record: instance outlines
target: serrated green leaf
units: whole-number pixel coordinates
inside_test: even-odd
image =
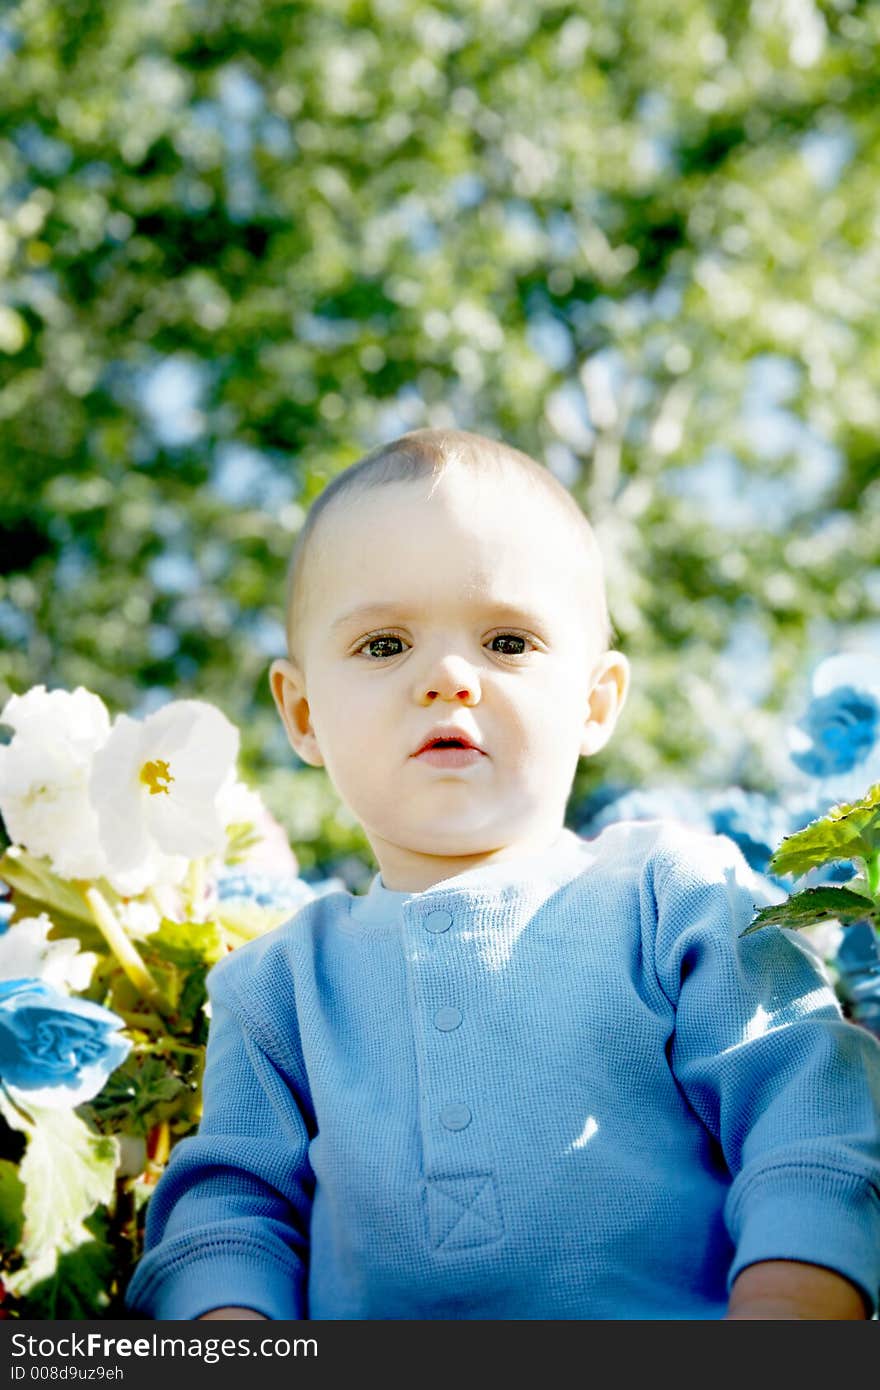
[[[7,1160],[0,1160],[0,1250],[16,1250],[21,1238],[24,1218],[23,1207],[25,1188],[18,1174],[17,1165]]]
[[[144,951],[144,958],[157,983],[165,1003],[172,1012],[174,1030],[192,1032],[206,998],[205,978],[210,967],[226,953],[222,930],[216,921],[179,923],[165,918],[159,929],[151,935]]]
[[[107,1223],[105,1218],[98,1224],[95,1218],[105,1214],[97,1213],[87,1222],[87,1238],[73,1250],[60,1255],[52,1273],[34,1283],[27,1277],[13,1276],[13,1291],[28,1289],[19,1309],[22,1318],[45,1320],[67,1319],[86,1320],[102,1317],[110,1302],[109,1288],[114,1280],[116,1253],[103,1236]]]
[[[785,838],[769,860],[767,871],[778,874],[790,874],[799,877],[813,868],[831,862],[857,858],[868,859],[880,850],[880,782],[870,788],[865,797],[851,804],[843,804],[833,807],[823,816],[797,832]]]
[[[95,1134],[74,1111],[41,1109],[32,1111],[28,1146],[19,1168],[19,1176],[25,1187],[23,1233],[20,1247],[27,1263],[39,1260],[39,1277],[47,1277],[50,1271],[45,1268],[45,1258],[50,1251],[58,1254],[74,1249],[89,1237],[83,1222],[99,1204],[110,1202],[114,1194],[119,1145],[114,1137]]]
[[[178,922],[165,918],[158,929],[149,938],[149,949],[165,960],[180,966],[207,964],[212,965],[221,958],[225,950],[219,925],[213,920],[205,922]]]
[[[880,914],[866,898],[845,888],[825,885],[792,895],[787,901],[762,908],[751,923],[740,935],[745,936],[767,925],[777,925],[794,930],[814,925],[822,921],[837,920],[844,924],[866,919],[870,920],[876,925],[880,925]]]
[[[103,1127],[145,1137],[155,1123],[175,1117],[181,1109],[180,1096],[188,1089],[185,1082],[169,1069],[168,1063],[159,1057],[130,1053],[125,1062],[113,1072],[100,1092],[89,1104],[88,1109],[95,1114]]]

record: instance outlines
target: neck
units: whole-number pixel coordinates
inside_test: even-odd
[[[556,843],[563,831],[561,823],[544,829],[510,843],[468,854],[450,855],[432,854],[393,844],[371,834],[369,838],[379,869],[383,885],[392,891],[421,892],[441,882],[481,866],[543,853]]]

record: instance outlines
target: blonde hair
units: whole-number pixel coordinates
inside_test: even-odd
[[[586,555],[603,651],[611,646],[613,631],[608,612],[601,553],[587,518],[564,486],[542,465],[512,446],[474,433],[455,429],[420,429],[404,435],[376,449],[332,479],[312,505],[298,535],[288,568],[286,592],[286,627],[289,656],[295,661],[294,651],[304,609],[306,563],[310,542],[320,518],[335,503],[350,494],[363,493],[386,484],[432,478],[432,493],[448,468],[458,465],[476,471],[494,469],[497,475],[514,472],[537,488],[560,510]]]

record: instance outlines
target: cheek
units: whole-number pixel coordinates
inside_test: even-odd
[[[326,756],[335,754],[345,757],[364,750],[368,739],[388,723],[388,703],[377,682],[344,680],[330,673],[314,683],[310,692],[312,701],[311,716],[320,744],[323,739],[327,747],[323,750]]]
[[[583,673],[579,670],[569,669],[548,673],[548,678],[539,685],[529,690],[527,699],[519,703],[518,718],[526,739],[530,745],[543,750],[543,756],[558,760],[568,760],[573,747],[578,748],[589,705]]]

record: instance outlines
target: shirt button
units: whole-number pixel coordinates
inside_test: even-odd
[[[456,1007],[442,1007],[435,1013],[433,1022],[437,1029],[444,1032],[450,1032],[458,1028],[462,1021],[462,1012]]]
[[[451,1103],[443,1108],[440,1114],[441,1124],[447,1129],[453,1131],[462,1130],[468,1126],[472,1117],[469,1108],[464,1103]]]
[[[444,910],[436,910],[429,913],[424,919],[423,926],[428,932],[438,934],[447,931],[450,927],[452,923],[452,917],[450,913]]]

